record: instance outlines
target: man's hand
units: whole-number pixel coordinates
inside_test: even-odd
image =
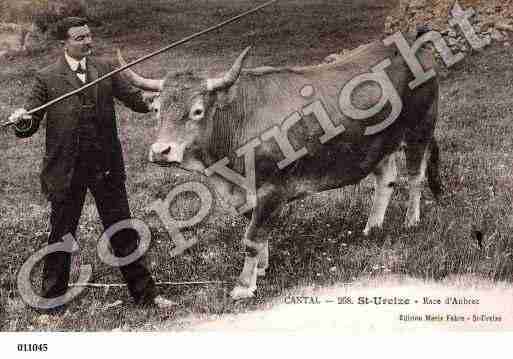
[[[33,116],[27,113],[27,110],[23,109],[16,109],[13,113],[9,118],[9,122],[13,121],[17,123],[14,125],[16,133],[17,132],[25,132],[29,130],[31,128],[32,124]]]

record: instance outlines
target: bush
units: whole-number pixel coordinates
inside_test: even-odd
[[[4,0],[0,5],[0,11],[1,17],[3,22],[10,23],[28,23],[32,22],[35,14],[44,10],[47,6],[47,0]]]
[[[3,2],[0,8],[2,15],[3,22],[14,23],[35,23],[43,33],[52,28],[50,27],[61,19],[68,16],[86,16],[87,14],[84,0],[8,0]]]

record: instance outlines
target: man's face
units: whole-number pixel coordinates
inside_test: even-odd
[[[68,38],[64,42],[64,47],[68,55],[73,58],[79,60],[83,58],[92,54],[92,35],[87,25],[77,27],[71,27],[68,31]]]

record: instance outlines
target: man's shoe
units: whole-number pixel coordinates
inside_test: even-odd
[[[174,307],[179,305],[178,303],[165,298],[160,295],[158,295],[153,299],[153,303],[157,308],[162,309],[166,309]]]

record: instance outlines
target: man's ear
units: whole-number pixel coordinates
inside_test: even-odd
[[[236,82],[235,84],[226,89],[221,90],[217,90],[215,91],[216,101],[221,108],[226,106],[233,102],[236,96],[238,88],[238,83]]]

